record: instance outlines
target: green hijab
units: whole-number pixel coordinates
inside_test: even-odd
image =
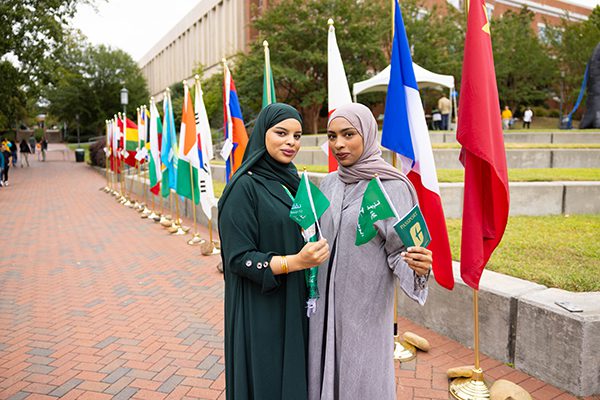
[[[218,208],[222,209],[233,187],[238,179],[249,171],[257,175],[270,180],[276,181],[288,188],[293,195],[295,195],[300,181],[297,170],[293,163],[283,164],[276,161],[269,155],[266,148],[265,139],[267,130],[280,122],[292,117],[302,123],[302,119],[297,110],[287,104],[279,103],[273,103],[264,108],[260,113],[257,119],[252,133],[249,139],[242,162],[241,166],[235,173],[226,187],[218,203]]]

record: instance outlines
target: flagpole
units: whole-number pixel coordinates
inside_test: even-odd
[[[458,400],[485,400],[490,398],[490,392],[484,380],[483,370],[480,367],[479,342],[479,321],[478,316],[479,312],[478,301],[478,290],[473,288],[473,309],[474,331],[474,345],[475,361],[471,378],[456,378],[451,382],[449,390],[451,395]],[[465,0],[465,14],[468,22],[469,6],[469,0]]]
[[[169,229],[170,233],[174,235],[185,235],[186,233],[182,228],[182,227],[179,209],[179,200],[176,193],[175,194],[175,202],[176,214],[176,218],[173,223],[172,228]]]
[[[396,281],[394,284],[394,359],[398,360],[401,362],[406,362],[414,359],[417,355],[416,348],[412,345],[404,340],[401,340],[398,331],[398,317],[397,312],[398,290]],[[395,30],[395,22],[394,18],[397,0],[391,0],[391,42],[393,48],[393,42]],[[392,160],[392,166],[397,169],[397,154],[395,151],[391,151]]]
[[[193,172],[193,168],[191,162],[189,163],[190,173],[190,180],[191,188],[192,202],[191,206],[193,211],[193,228],[194,232],[193,237],[186,243],[189,245],[195,245],[201,243],[202,241],[199,234],[197,230],[196,211],[196,207],[194,191]]]
[[[466,377],[456,378],[451,382],[449,390],[451,395],[456,399],[461,400],[486,400],[490,398],[490,393],[484,378],[483,371],[480,366],[479,343],[478,297],[478,290],[473,289],[473,302],[474,324],[474,344],[475,362],[471,377]]]

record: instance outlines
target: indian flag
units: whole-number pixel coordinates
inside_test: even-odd
[[[177,172],[177,183],[176,192],[180,195],[191,199],[198,205],[200,198],[198,184],[198,171],[200,168],[200,164],[194,110],[187,83],[184,82],[184,99],[180,133]]]

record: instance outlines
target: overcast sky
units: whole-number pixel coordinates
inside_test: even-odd
[[[137,61],[144,55],[201,0],[96,0],[96,10],[89,6],[80,6],[77,14],[73,22],[73,26],[81,30],[93,44],[105,44],[125,50]],[[585,5],[600,4],[600,0],[565,0],[571,3]]]

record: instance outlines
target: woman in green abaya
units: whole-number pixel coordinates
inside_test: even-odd
[[[288,217],[292,201],[286,190],[295,195],[300,181],[295,166],[291,163],[300,148],[301,128],[301,117],[295,109],[287,105],[278,103],[267,106],[260,113],[246,149],[242,164],[227,186],[219,202],[219,232],[221,241],[225,283],[225,351],[227,399],[307,399],[307,363],[308,325],[305,308],[307,293],[303,270],[320,264],[328,257],[329,252],[326,240],[304,244],[298,225]]]

